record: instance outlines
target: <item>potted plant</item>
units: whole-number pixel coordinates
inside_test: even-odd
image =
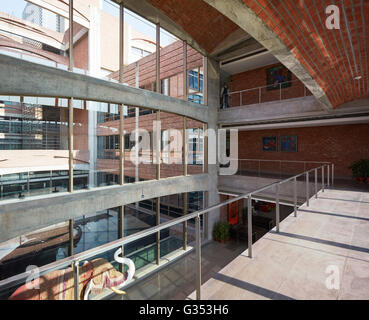
[[[223,243],[225,243],[225,241],[229,240],[230,234],[230,226],[228,222],[218,222],[214,225],[213,234],[213,238],[217,241]]]
[[[353,177],[355,177],[358,181],[363,182],[367,181],[369,177],[369,159],[361,159],[355,162],[348,168],[352,170]]]

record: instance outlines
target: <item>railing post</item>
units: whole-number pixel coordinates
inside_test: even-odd
[[[279,198],[280,187],[279,183],[277,184],[276,185],[276,232],[279,232],[280,213]]]
[[[327,165],[327,185],[329,188],[330,184],[330,167],[331,166]]]
[[[248,221],[247,219],[248,225],[248,254],[249,258],[252,258],[252,198],[250,194],[248,197]]]
[[[315,197],[317,200],[318,195],[317,184],[317,168],[314,169],[315,179]]]
[[[69,256],[72,256],[74,253],[74,221],[75,220],[71,219],[69,221]]]
[[[200,222],[200,218],[198,215],[195,219],[196,237],[196,298],[197,300],[201,300],[201,241]]]
[[[332,187],[334,184],[334,165],[332,162]]]
[[[309,192],[309,172],[306,172],[306,205],[309,206],[309,197],[310,199]]]
[[[279,84],[280,94],[280,100],[282,100],[282,83]]]
[[[297,179],[295,176],[294,181],[294,216],[297,217]]]
[[[322,167],[322,192],[324,192],[324,164]]]
[[[72,268],[74,280],[74,300],[79,300],[79,261],[74,261],[72,264]]]

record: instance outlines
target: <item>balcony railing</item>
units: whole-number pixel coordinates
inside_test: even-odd
[[[229,106],[234,107],[247,105],[254,104],[259,104],[267,102],[276,101],[301,97],[312,95],[308,89],[304,85],[299,79],[289,81],[280,83],[274,85],[270,85],[258,87],[237,91],[230,92],[229,97],[230,97]]]
[[[282,184],[293,183],[293,203],[288,204],[294,208],[294,216],[297,217],[297,179],[301,177],[305,178],[306,184],[306,205],[309,206],[309,198],[314,195],[310,193],[309,182],[310,174],[314,173],[314,194],[317,199],[319,188],[323,193],[326,186],[334,183],[334,166],[331,164],[325,164],[299,174],[263,187],[218,204],[209,207],[168,221],[147,229],[119,239],[100,246],[66,258],[40,267],[38,275],[41,276],[52,271],[72,266],[74,277],[74,299],[79,300],[79,273],[80,263],[99,254],[118,248],[148,236],[156,234],[162,230],[181,224],[195,218],[195,222],[196,278],[196,298],[201,300],[201,227],[200,218],[206,214],[213,214],[215,210],[246,198],[248,202],[248,209],[247,213],[248,219],[248,256],[252,259],[252,235],[253,231],[252,222],[252,199],[256,197],[258,193],[272,189],[275,193],[274,200],[264,200],[267,202],[272,202],[276,204],[276,231],[278,234],[280,227],[280,188]],[[25,272],[0,281],[0,290],[9,289],[26,281],[30,276],[30,272]],[[321,170],[321,183],[318,187],[318,171]],[[125,283],[122,287],[128,285]]]
[[[326,165],[330,162],[306,161],[287,160],[249,159],[238,159],[238,168],[237,175],[242,175],[262,177],[277,178],[285,178],[303,171],[304,172],[313,168],[318,165]]]

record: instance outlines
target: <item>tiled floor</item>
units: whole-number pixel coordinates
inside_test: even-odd
[[[248,258],[247,251],[242,253],[202,285],[202,299],[369,299],[369,192],[330,189],[319,193],[318,199],[311,199],[309,207],[301,206],[296,219],[291,215],[280,224],[280,231],[278,235],[273,229],[253,245],[253,259]],[[188,298],[194,298],[193,292]]]

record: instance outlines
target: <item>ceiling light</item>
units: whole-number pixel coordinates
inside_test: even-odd
[[[354,80],[361,80],[362,78],[363,77],[359,75],[359,76],[354,77]]]

